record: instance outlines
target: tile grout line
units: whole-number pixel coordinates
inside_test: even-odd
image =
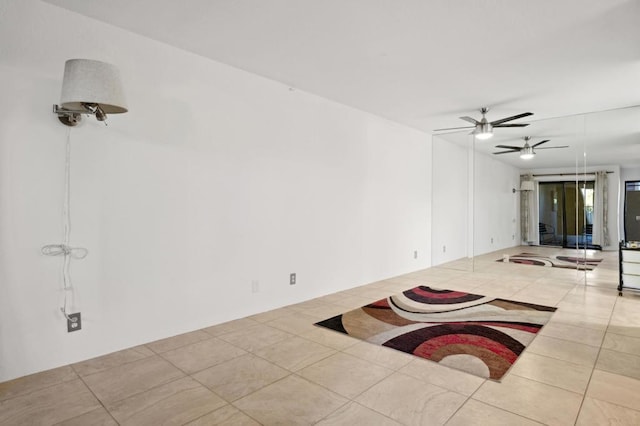
[[[594,373],[598,362],[606,334],[609,327],[611,323],[611,318],[613,317],[613,313],[618,303],[618,297],[616,300],[612,308],[607,322],[607,326],[604,333],[601,345],[598,349],[598,352],[586,386],[585,391],[579,406],[578,413],[574,422],[574,426],[576,425],[583,407],[591,382]]]
[[[120,421],[119,423],[112,414],[107,408],[104,404],[102,400],[100,400],[88,384],[85,382],[83,377],[81,377],[76,371],[76,373],[84,385],[93,396],[96,400],[103,408],[108,415],[112,418],[117,425],[120,425]],[[75,370],[73,366],[71,364],[71,368]],[[70,420],[72,419],[68,419],[66,420]],[[78,417],[80,416],[75,416]]]
[[[43,390],[65,383],[80,379],[80,377],[77,373],[73,368],[71,364],[67,364],[69,365],[64,365],[58,368],[70,367],[75,375],[73,379],[64,380],[54,383],[22,393],[17,394],[4,399],[0,399],[0,405],[6,402],[20,397],[24,397]],[[24,375],[23,377],[19,377],[13,380],[18,380],[24,377],[29,377]],[[7,381],[2,383],[7,383],[11,380]],[[39,373],[33,373],[36,374],[41,374]]]

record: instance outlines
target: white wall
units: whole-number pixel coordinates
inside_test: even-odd
[[[449,142],[438,136],[434,136],[432,142],[433,173],[432,212],[432,264],[437,265],[451,261],[473,256],[469,249],[469,223],[468,219],[470,206],[469,191],[469,165],[467,160],[468,148]]]
[[[429,266],[431,257],[430,228],[431,154],[428,135],[130,33],[35,0],[0,1],[0,115],[0,381],[76,361]],[[73,262],[74,298],[70,311],[82,311],[83,330],[69,334],[59,310],[62,297],[60,275],[61,259],[41,256],[41,245],[61,242],[64,144],[67,130],[50,111],[59,98],[64,60],[71,58],[100,59],[117,65],[122,72],[131,112],[109,118],[109,128],[90,120],[72,131],[72,244],[89,248],[88,258]],[[289,272],[298,273],[298,285],[288,286]],[[259,280],[260,293],[251,294],[251,280]]]
[[[473,151],[472,139],[466,146],[446,140],[446,136],[433,136],[432,260],[435,265],[466,257],[471,257],[519,245],[520,238],[519,215],[519,193],[513,193],[512,188],[519,188],[519,169],[501,162],[490,156]],[[442,248],[446,245],[446,253]]]
[[[476,256],[520,245],[520,227],[519,223],[520,193],[512,191],[519,188],[520,170],[488,155],[476,153],[474,157],[474,191],[473,216],[474,252]]]

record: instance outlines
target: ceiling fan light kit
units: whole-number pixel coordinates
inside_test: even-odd
[[[471,133],[477,139],[482,140],[486,140],[492,137],[493,135],[494,128],[507,127],[525,127],[529,125],[529,123],[508,123],[508,122],[533,115],[531,112],[527,112],[513,116],[489,122],[486,117],[489,110],[489,108],[484,107],[480,109],[482,117],[479,121],[471,117],[465,116],[459,118],[472,124],[473,126],[449,128],[437,129],[433,131],[444,131],[466,129],[474,129]]]
[[[568,146],[563,146],[545,147],[539,148],[539,146],[546,143],[551,140],[544,140],[529,146],[529,142],[531,139],[530,135],[524,137],[525,144],[521,147],[517,146],[505,145],[496,145],[496,148],[500,148],[507,149],[507,151],[494,152],[494,155],[514,153],[519,153],[521,159],[526,160],[533,159],[536,153],[534,149],[549,149],[568,148]]]
[[[521,159],[526,160],[530,160],[534,158],[535,154],[536,153],[529,153],[527,154],[521,154],[520,157]]]
[[[476,128],[473,132],[473,133],[477,139],[481,140],[485,140],[490,139],[493,135],[493,130],[491,124],[487,123],[481,123],[480,125],[476,126]]]
[[[528,144],[525,145],[520,152],[520,158],[524,160],[529,160],[534,158],[535,154],[532,147],[528,146]]]

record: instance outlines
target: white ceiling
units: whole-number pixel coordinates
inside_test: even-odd
[[[68,9],[227,64],[428,132],[436,128],[465,125],[457,117],[462,115],[479,116],[477,109],[483,106],[491,107],[490,120],[528,111],[535,113],[533,120],[640,105],[640,0],[299,0],[44,0]],[[508,129],[509,140],[498,142],[512,145],[520,137],[534,130],[531,125],[527,131]]]

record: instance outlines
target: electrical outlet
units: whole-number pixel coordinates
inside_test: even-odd
[[[79,312],[77,313],[73,313],[68,315],[69,319],[68,318],[67,324],[68,332],[72,332],[76,331],[81,330],[81,313]]]
[[[493,236],[491,239],[491,244],[495,243],[494,242]]]
[[[444,254],[446,251],[446,245],[443,245],[443,246],[442,250]]]
[[[290,276],[290,285],[295,285],[296,283],[296,273],[291,273]]]
[[[252,293],[258,293],[259,291],[259,281],[257,280],[252,280],[251,284],[252,288]]]
[[[418,252],[416,249],[414,252],[414,259],[417,259],[418,257]]]

